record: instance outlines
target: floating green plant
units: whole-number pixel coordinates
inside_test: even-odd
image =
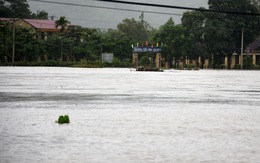
[[[63,115],[65,116],[61,115],[61,117],[60,115],[58,121],[55,122],[61,124],[66,123],[70,123],[70,120],[68,115]]]

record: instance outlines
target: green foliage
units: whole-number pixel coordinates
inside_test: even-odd
[[[61,40],[59,35],[57,34],[53,34],[49,36],[47,36],[47,40],[44,40],[44,44],[46,48],[45,49],[49,59],[52,60],[58,60],[60,57],[60,50]]]
[[[61,16],[59,20],[55,21],[56,26],[55,24],[56,28],[60,27],[61,29],[60,30],[61,32],[65,32],[65,31],[67,27],[70,22],[65,18],[67,17]]]
[[[26,18],[43,19],[48,19],[48,14],[47,12],[42,10],[43,11],[38,11],[37,14],[31,12],[27,0],[0,0],[0,17],[3,18]]]
[[[173,57],[180,59],[181,57],[185,57],[187,54],[186,52],[188,44],[187,40],[189,37],[189,36],[185,30],[184,26],[180,25],[175,25],[171,17],[164,25],[160,27],[160,29],[156,32],[155,32],[153,37],[156,42],[161,43],[163,43],[163,47],[162,56],[167,61],[171,63],[172,63]]]
[[[199,55],[202,56],[206,54],[206,45],[204,36],[205,34],[204,28],[205,22],[206,17],[205,17],[204,13],[196,11],[188,11],[186,12],[185,12],[182,18],[182,24],[185,29],[185,41],[186,39],[185,43],[186,45],[184,49],[186,56],[187,56],[191,59],[195,59],[199,57]]]
[[[140,65],[145,66],[150,66],[151,64],[151,63],[148,56],[142,56],[139,62]]]
[[[117,30],[110,30],[106,32],[101,32],[100,34],[102,45],[102,52],[104,52],[113,53],[115,58],[118,58],[119,60],[124,62],[129,61],[132,55],[131,46],[132,43],[133,45],[133,41],[127,37],[127,35],[121,31]]]
[[[62,124],[66,123],[70,123],[70,120],[68,115],[63,115],[65,116],[62,115],[60,116],[59,117],[59,118],[57,122],[57,123]]]
[[[260,13],[260,0],[251,0],[252,2],[251,3],[258,8],[258,12]]]
[[[253,68],[259,70],[260,70],[260,65],[257,65]]]
[[[131,67],[131,64],[129,62],[125,62],[117,61],[116,62],[114,61],[111,63],[106,62],[102,64],[104,68],[105,67],[118,67],[122,68],[127,67]]]
[[[155,67],[149,67],[151,66],[146,67],[142,66],[140,67],[139,67],[135,70],[138,71],[150,71],[163,72],[163,70]]]
[[[197,65],[195,64],[187,64],[186,66],[185,64],[185,69],[190,70],[198,70],[199,69]]]
[[[140,42],[148,40],[149,34],[152,29],[148,22],[147,23],[144,19],[144,13],[141,13],[141,14],[139,18],[141,19],[138,21],[133,18],[129,19],[124,19],[122,23],[119,23],[117,27],[119,31],[120,31],[126,34],[127,37],[133,39],[134,42]]]
[[[31,14],[31,12],[28,5],[27,0],[6,0],[2,1],[2,0],[0,2],[0,17],[2,17],[9,18],[7,17],[14,18],[30,18]]]
[[[40,55],[44,53],[45,49],[45,45],[43,45],[43,41],[35,39],[36,36],[33,30],[31,30],[24,28],[20,27],[16,27],[15,30],[15,61],[20,61],[24,60],[29,61],[35,61]],[[1,59],[3,60],[4,57],[7,56],[8,60],[11,61],[13,41],[12,37],[13,35],[13,30],[9,30],[14,28],[10,25],[7,29],[0,32],[0,33],[3,37],[0,42],[0,44],[4,48],[0,50]]]
[[[43,10],[39,11],[38,10],[36,15],[34,12],[31,16],[32,17],[30,18],[39,19],[47,20],[48,18],[49,17],[47,12]]]
[[[218,67],[221,69],[226,69],[227,67],[226,68],[225,64],[222,64]]]
[[[238,69],[236,70],[241,69],[241,65],[240,64],[236,64],[234,67],[234,69]]]
[[[6,58],[8,62],[8,60],[11,56],[10,50],[11,50],[12,39],[11,35],[12,31],[11,28],[11,24],[8,23],[10,22],[0,21],[0,61],[5,62],[6,62]]]
[[[73,67],[77,67],[88,68],[102,68],[103,66],[102,62],[100,60],[94,61],[89,61],[83,60],[83,61],[76,63],[73,64]]]
[[[252,62],[253,61],[252,56],[246,56],[245,58],[244,56],[243,63],[243,69],[254,69],[254,66]]]
[[[222,55],[226,55],[230,56],[235,51],[240,48],[241,44],[241,31],[243,27],[246,36],[244,39],[245,45],[251,43],[260,33],[259,29],[260,19],[259,17],[249,16],[230,14],[220,13],[222,14],[213,13],[209,13],[204,16],[207,18],[205,24],[205,38],[208,45],[208,49],[211,49],[212,53],[218,53]],[[235,3],[231,0],[209,0],[209,9],[235,11],[253,13],[258,13],[257,7],[252,4],[249,0],[239,0]]]

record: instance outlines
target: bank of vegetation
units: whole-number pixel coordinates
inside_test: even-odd
[[[104,30],[85,28],[77,25],[69,26],[69,20],[63,17],[56,21],[57,27],[62,27],[60,32],[49,35],[46,34],[46,39],[36,39],[36,33],[27,28],[16,27],[15,32],[15,56],[14,60],[16,66],[62,66],[85,67],[132,67],[132,46],[145,45],[148,41],[150,46],[162,45],[162,66],[166,63],[170,63],[170,67],[175,68],[179,66],[177,61],[186,59],[197,60],[200,55],[202,59],[210,59],[210,68],[223,68],[224,57],[230,57],[234,53],[241,54],[241,32],[244,31],[244,48],[260,35],[260,16],[254,16],[220,13],[215,13],[195,11],[188,11],[183,14],[180,24],[175,24],[172,17],[158,29],[153,28],[145,19],[143,12],[137,20],[135,18],[125,19],[117,25],[117,29]],[[11,18],[27,18],[48,19],[48,13],[41,11],[36,14],[32,13],[26,0],[7,0],[5,1],[0,1],[0,17]],[[260,13],[259,0],[239,0],[235,2],[230,0],[208,0],[209,9],[216,10],[226,10],[250,13]],[[0,65],[12,65],[13,35],[13,28],[12,24],[1,21],[0,28]],[[154,58],[155,54],[145,53],[139,57],[139,64],[153,64],[149,58]],[[100,55],[105,52],[114,54],[114,59],[112,63],[102,63]],[[192,65],[184,65],[189,69],[197,66]],[[258,68],[250,65],[249,68]]]

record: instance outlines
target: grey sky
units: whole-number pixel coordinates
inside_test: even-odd
[[[69,21],[76,25],[80,25],[84,27],[108,29],[109,28],[116,28],[117,24],[121,22],[124,18],[133,18],[138,19],[141,13],[142,12],[122,11],[107,9],[103,9],[90,7],[86,7],[70,6],[58,4],[52,4],[32,1],[28,0],[30,7],[33,12],[37,12],[39,10],[44,10],[48,12],[50,16],[52,15],[56,16],[56,19],[61,16],[66,16]],[[164,12],[175,14],[183,14],[184,10],[171,9],[150,7],[142,6],[126,5],[113,3],[100,2],[93,0],[47,0],[54,2],[66,2],[68,3],[79,4],[97,6],[118,8],[139,10],[143,11],[147,11]],[[207,0],[165,0],[161,1],[155,0],[130,0],[136,2],[151,3],[169,5],[175,6],[194,7],[194,8],[203,7],[208,8]],[[150,13],[145,13],[145,19],[153,27],[157,28],[161,25],[163,25],[171,16],[177,25],[180,23],[181,16],[169,15],[165,15]],[[131,1],[127,0],[125,1]]]

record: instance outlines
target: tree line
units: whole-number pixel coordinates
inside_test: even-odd
[[[16,38],[15,62],[24,61],[28,62],[43,61],[47,59],[53,61],[80,62],[84,61],[96,63],[100,64],[101,57],[101,53],[106,52],[114,54],[114,64],[122,66],[131,66],[132,58],[132,51],[131,46],[144,45],[148,42],[152,46],[160,45],[163,49],[162,54],[164,61],[172,64],[171,67],[178,67],[178,60],[184,60],[187,58],[196,60],[200,56],[205,59],[211,59],[211,68],[219,68],[223,63],[225,56],[230,58],[233,53],[241,54],[241,36],[243,31],[244,37],[244,47],[246,47],[260,35],[260,16],[239,15],[220,13],[214,13],[195,11],[186,11],[181,18],[181,24],[175,24],[172,17],[158,29],[152,27],[145,19],[145,14],[141,13],[139,19],[132,18],[130,19],[125,19],[117,25],[117,29],[102,30],[85,28],[80,26],[68,26],[69,20],[63,17],[56,21],[56,27],[61,26],[61,32],[50,35],[46,35],[46,39],[36,39],[34,34],[30,29],[20,28],[16,28],[15,34]],[[48,19],[48,13],[44,11],[36,13],[32,13],[26,0],[0,0],[0,17],[6,17]],[[235,2],[232,0],[208,0],[209,9],[215,10],[247,12],[250,13],[260,13],[260,5],[259,0],[238,0]],[[11,62],[12,52],[12,41],[13,32],[11,24],[0,23],[0,51],[1,63],[7,61]],[[149,64],[149,58],[154,58],[156,54],[148,53],[143,53],[140,58],[140,64]]]

